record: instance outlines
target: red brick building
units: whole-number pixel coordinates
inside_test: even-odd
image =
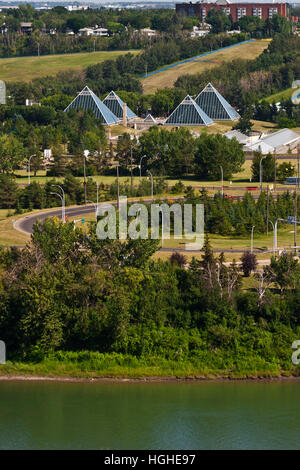
[[[243,16],[256,16],[264,20],[268,18],[272,18],[272,16],[277,14],[285,17],[289,17],[288,3],[232,3],[227,0],[217,0],[213,3],[198,2],[196,3],[184,3],[176,4],[176,13],[191,16],[200,16],[201,21],[205,21],[208,11],[214,8],[217,10],[223,10],[227,15],[231,15],[234,22],[236,22]]]

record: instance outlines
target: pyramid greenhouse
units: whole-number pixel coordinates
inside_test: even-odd
[[[103,102],[111,111],[111,112],[120,119],[124,118],[123,117],[123,111],[124,103],[113,90],[104,98]],[[127,119],[132,119],[138,117],[133,112],[127,105]]]
[[[101,120],[104,125],[109,125],[114,124],[119,122],[119,120],[95,94],[86,86],[68,106],[63,112],[67,112],[71,109],[82,109],[88,111],[90,108],[95,115],[95,116]]]
[[[207,126],[213,124],[212,120],[198,105],[188,94],[184,99],[171,114],[167,119],[164,124],[178,126],[182,125],[187,126],[198,126],[196,125]]]
[[[151,124],[156,124],[156,121],[153,116],[149,113],[149,115],[148,113],[144,120],[144,122],[148,124],[148,123]]]
[[[210,83],[200,92],[195,101],[211,119],[216,120],[227,120],[232,121],[240,118],[240,116],[234,109]]]

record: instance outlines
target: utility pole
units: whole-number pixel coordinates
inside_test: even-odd
[[[298,190],[298,183],[296,186],[295,192],[295,196],[294,213],[294,243],[295,255],[297,252],[297,216],[297,208]]]
[[[251,233],[251,253],[253,253],[253,235],[255,226],[252,226]]]
[[[41,44],[37,43],[38,51],[38,58],[40,55],[40,45]]]
[[[120,206],[119,201],[119,164],[116,165],[117,171],[117,210],[119,211]]]
[[[262,156],[264,157],[261,157],[260,162],[260,192],[262,192],[262,183],[263,177],[262,162],[264,158],[265,160],[266,156]]]
[[[133,178],[132,163],[132,157],[133,159],[132,154],[132,143],[131,145],[130,152],[131,168],[131,191],[132,193],[133,183]]]
[[[37,156],[34,154],[30,156],[28,160],[28,185],[30,185],[30,161],[32,157]]]
[[[150,174],[151,180],[151,196],[153,202],[153,177],[152,173],[148,170],[146,171]]]
[[[223,198],[224,189],[223,191],[223,188],[224,186],[223,181],[224,177],[223,172],[223,168],[220,164],[221,174],[222,183],[221,192]]]
[[[266,233],[267,231],[267,235],[268,237],[268,233],[269,219],[269,184],[267,187],[267,229]]]
[[[54,194],[59,196],[62,202],[62,222],[65,223],[65,194],[64,190],[61,186],[56,184],[54,184],[50,185],[58,188],[62,191],[62,195],[61,195],[58,193],[51,193],[49,194]]]
[[[274,149],[274,190],[276,193],[277,185],[277,175],[276,160],[276,154]]]
[[[86,179],[86,158],[87,158],[89,154],[89,150],[84,150],[84,157],[83,161],[84,165],[84,192],[85,202],[85,206],[87,203],[87,196]]]
[[[147,155],[143,155],[140,160],[140,166],[139,164],[140,174],[140,180],[142,176],[142,165],[141,167],[143,158],[147,157],[145,156]]]

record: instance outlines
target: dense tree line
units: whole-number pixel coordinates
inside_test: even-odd
[[[147,360],[153,356],[180,361],[191,360],[196,364],[213,366],[217,369],[234,367],[256,369],[248,361],[251,356],[258,368],[267,364],[291,370],[291,344],[299,333],[299,263],[287,254],[272,259],[271,265],[258,274],[259,282],[253,291],[241,290],[241,276],[235,261],[227,267],[223,254],[216,258],[207,239],[201,261],[194,260],[188,265],[182,266],[182,257],[173,256],[172,262],[152,261],[151,256],[158,247],[157,240],[128,240],[122,243],[118,240],[98,240],[95,236],[95,226],[91,225],[88,237],[78,228],[73,231],[73,224],[62,224],[55,220],[47,220],[44,225],[36,224],[30,245],[21,250],[1,250],[0,255],[0,335],[6,343],[9,359],[40,360],[47,354],[61,350],[60,360],[67,356],[67,351],[93,351],[126,354]]]

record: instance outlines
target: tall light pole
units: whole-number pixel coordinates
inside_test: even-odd
[[[260,163],[260,192],[262,192],[262,181],[263,177],[262,172],[263,174],[262,167],[262,162],[266,157],[267,156],[263,156],[262,158],[261,156]]]
[[[271,223],[273,230],[273,253],[275,254],[274,238],[275,228],[274,223],[270,220],[267,221],[270,223]]]
[[[274,235],[274,252],[276,252],[277,248],[277,231],[278,221],[282,221],[286,222],[286,220],[281,218],[277,218],[275,222]]]
[[[251,253],[253,253],[253,235],[255,226],[252,226],[251,233]]]
[[[120,202],[119,187],[119,164],[116,165],[117,171],[117,210],[119,211],[120,206]]]
[[[142,172],[142,165],[141,167],[143,158],[147,157],[145,156],[147,155],[143,155],[140,159],[139,170],[140,168],[140,178],[141,180]]]
[[[222,183],[221,191],[222,197],[224,192],[223,189],[223,181],[224,177],[223,172],[223,168],[220,164],[221,173],[221,177]]]
[[[295,194],[294,214],[294,243],[295,255],[297,250],[297,248],[296,250],[297,244],[297,211],[298,189],[298,185],[296,185]]]
[[[83,161],[84,165],[84,190],[85,202],[85,206],[87,203],[87,197],[86,180],[86,159],[89,155],[89,150],[84,150],[84,157]]]
[[[152,173],[148,170],[147,169],[147,173],[149,173],[151,178],[151,196],[153,202],[153,177]]]
[[[97,197],[96,195],[97,205],[97,210],[98,212],[99,200],[99,185],[100,185],[97,180],[92,178],[93,177],[89,177],[91,180],[95,182],[96,186],[96,193]]]
[[[36,156],[36,154],[34,154],[30,156],[28,160],[28,185],[30,185],[30,162],[32,157]]]
[[[276,193],[277,185],[277,174],[276,159],[276,151],[274,148],[274,190]]]
[[[57,187],[62,191],[62,195],[61,195],[58,193],[52,193],[50,194],[55,194],[59,196],[61,198],[62,204],[62,220],[64,224],[65,222],[65,194],[64,190],[61,186],[56,184],[52,184],[51,186]]]

